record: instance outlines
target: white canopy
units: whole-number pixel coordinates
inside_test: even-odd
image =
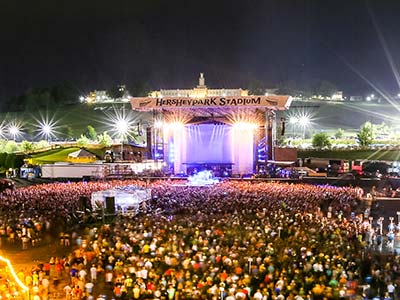
[[[103,209],[106,207],[106,197],[114,197],[115,201],[115,210],[123,213],[127,213],[136,211],[142,203],[147,200],[151,199],[151,189],[142,188],[135,186],[123,186],[125,187],[120,187],[103,191],[93,192],[91,196],[91,200],[92,206],[94,210]]]

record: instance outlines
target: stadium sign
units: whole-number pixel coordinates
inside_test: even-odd
[[[173,97],[153,98],[149,97],[143,98],[131,98],[131,104],[133,109],[152,109],[175,108],[189,108],[222,107],[264,107],[272,109],[287,109],[290,105],[292,97],[288,96],[240,96],[238,97],[208,97],[202,98],[180,97]]]

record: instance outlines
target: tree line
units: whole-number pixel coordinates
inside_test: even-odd
[[[117,84],[104,87],[98,87],[90,88],[81,84],[70,81],[63,82],[47,87],[38,87],[30,88],[20,95],[5,100],[2,109],[5,112],[10,112],[33,111],[44,109],[50,110],[66,105],[78,104],[80,96],[84,96],[94,90],[105,90],[110,98],[116,99],[122,97],[123,93],[127,91],[130,95],[138,97],[147,96],[152,89],[150,83],[139,80],[125,85],[126,88],[123,92]],[[337,87],[331,82],[324,80],[312,80],[307,84],[299,84],[293,81],[286,81],[278,83],[274,85],[276,94],[285,94],[294,96],[301,94],[305,97],[315,95],[330,96],[337,91]],[[249,93],[255,95],[263,95],[267,90],[267,83],[256,79],[251,79],[246,83],[244,88],[249,90]]]
[[[82,87],[80,84],[68,81],[65,81],[49,87],[40,87],[30,88],[20,95],[6,99],[3,103],[2,112],[29,112],[41,110],[51,110],[68,105],[78,104],[80,101],[80,97],[85,95],[93,90],[103,89],[98,87],[91,89],[87,87]],[[151,90],[150,85],[141,81],[138,81],[126,86],[128,93],[135,96],[146,96]],[[118,98],[122,96],[121,92],[118,85],[114,85],[103,88],[111,98]]]
[[[385,134],[395,143],[399,139],[394,136],[389,136],[390,133],[393,132],[389,126],[384,123],[378,124],[373,124],[370,122],[365,122],[359,129],[356,137],[358,144],[361,148],[367,148],[371,146],[375,141],[378,133]],[[317,149],[325,148],[329,148],[332,146],[331,137],[325,132],[320,132],[312,135],[312,146]],[[335,139],[342,139],[344,136],[344,129],[339,128],[334,135]]]

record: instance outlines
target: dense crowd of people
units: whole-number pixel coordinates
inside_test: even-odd
[[[39,299],[48,299],[48,288],[43,288],[43,280],[48,287],[48,274],[57,280],[68,277],[68,285],[62,287],[66,299],[92,299],[107,291],[116,299],[255,299],[278,300],[371,298],[377,296],[394,299],[396,282],[400,265],[397,256],[381,256],[365,251],[371,224],[360,212],[363,191],[359,188],[323,186],[271,182],[227,181],[209,186],[185,186],[183,182],[164,181],[146,182],[137,180],[100,182],[59,183],[21,188],[0,194],[3,239],[10,239],[10,231],[18,239],[40,237],[45,232],[58,228],[58,232],[68,232],[74,221],[71,217],[79,208],[80,197],[90,197],[92,192],[127,185],[134,185],[152,188],[152,197],[142,205],[138,215],[132,216],[117,215],[109,224],[88,224],[80,236],[72,234],[73,251],[67,256],[53,258],[48,269],[44,263],[23,278],[31,288],[37,287],[34,295]]]

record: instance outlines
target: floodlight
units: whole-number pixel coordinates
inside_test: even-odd
[[[306,126],[310,123],[310,118],[307,116],[301,116],[298,120],[298,121],[300,125],[305,127]]]
[[[121,136],[125,136],[127,134],[129,125],[128,121],[124,119],[118,119],[116,123],[115,122],[115,127],[117,131]]]
[[[294,124],[298,123],[299,119],[296,117],[292,116],[291,118],[290,116],[289,122],[290,124]]]
[[[21,125],[16,123],[11,123],[8,127],[8,132],[12,137],[15,140],[17,136],[21,134]]]

